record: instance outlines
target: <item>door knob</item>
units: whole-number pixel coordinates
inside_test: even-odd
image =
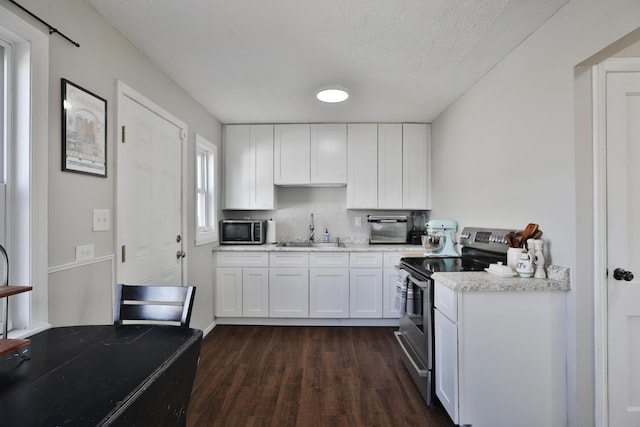
[[[621,268],[616,268],[613,275],[615,280],[619,280],[632,281],[634,277],[633,273],[629,271],[627,271]]]
[[[176,255],[177,259],[183,258],[186,257],[186,253],[184,251],[178,250],[180,251],[177,251]]]

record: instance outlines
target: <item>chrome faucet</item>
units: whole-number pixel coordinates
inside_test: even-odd
[[[314,230],[315,232],[314,223],[314,215],[312,212],[310,216],[309,235],[309,242],[312,243],[314,242]]]

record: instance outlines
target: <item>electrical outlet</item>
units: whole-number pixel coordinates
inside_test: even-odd
[[[93,209],[93,231],[108,231],[110,228],[110,209]]]
[[[361,227],[362,225],[362,218],[358,216],[356,217],[355,218],[355,226],[357,227]]]
[[[94,245],[92,244],[87,244],[89,245],[76,246],[76,261],[80,261],[93,259],[95,256],[94,249]]]

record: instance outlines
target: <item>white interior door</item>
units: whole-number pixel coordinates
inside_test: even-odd
[[[607,197],[607,225],[608,351],[608,400],[609,426],[614,427],[640,426],[640,248],[637,244],[640,240],[640,170],[637,166],[640,161],[640,73],[607,73],[606,89]]]
[[[125,94],[119,98],[119,130],[124,129],[124,140],[121,134],[118,145],[117,224],[119,253],[117,279],[119,283],[131,284],[183,285],[183,253],[182,150],[184,130],[178,125],[159,114],[155,106]]]

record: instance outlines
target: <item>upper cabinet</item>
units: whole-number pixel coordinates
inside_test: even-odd
[[[424,210],[430,209],[430,124],[348,124],[348,158],[347,209],[391,209]]]
[[[403,195],[403,136],[401,124],[378,124],[378,159],[377,163],[378,171],[378,203],[377,208],[384,209],[394,209],[403,208],[402,193]]]
[[[311,124],[311,154],[310,158],[311,168],[310,173],[312,184],[340,185],[346,185],[347,181],[347,124]]]
[[[345,185],[347,180],[347,137],[346,124],[291,124],[289,125],[275,125],[274,132],[275,136],[274,145],[274,184],[279,185]]]
[[[402,124],[402,133],[402,208],[408,210],[423,210],[430,209],[431,187],[431,146],[430,125],[424,124]]]
[[[274,184],[273,180],[274,172],[273,154],[274,150],[274,125],[226,125],[225,130],[225,141],[224,145],[225,161],[225,209],[251,210],[273,210],[275,203]]]
[[[288,125],[275,125],[274,130],[274,183],[277,185],[293,185],[310,184],[310,124],[290,124]]]
[[[347,208],[356,209],[365,209],[373,207],[377,207],[378,199],[378,150],[377,146],[378,136],[378,125],[374,123],[366,123],[364,124],[348,124],[348,177],[346,190],[347,200],[346,204]]]

